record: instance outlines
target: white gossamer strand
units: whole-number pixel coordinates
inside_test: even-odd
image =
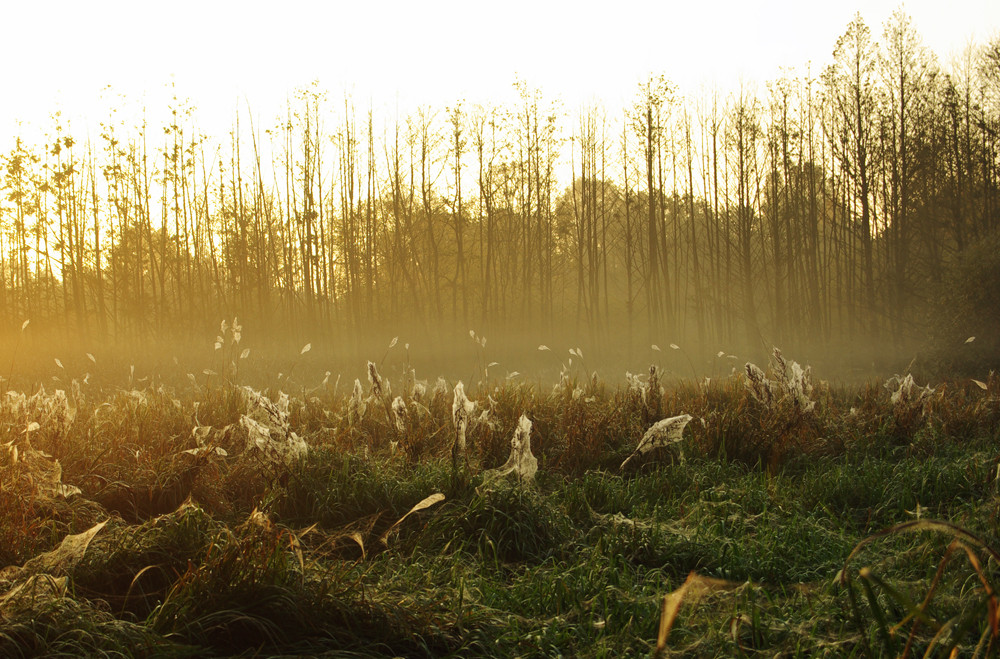
[[[394,417],[394,421],[397,431],[401,434],[405,434],[405,423],[407,416],[407,407],[405,402],[402,397],[396,396],[392,402],[391,407]]]
[[[349,423],[358,423],[364,418],[367,408],[367,402],[364,396],[362,386],[359,379],[355,379],[353,391],[348,406]]]
[[[745,365],[746,378],[744,384],[746,389],[754,399],[768,407],[772,402],[774,397],[774,385],[766,376],[763,370],[748,361]]]
[[[810,377],[811,367],[802,368],[797,362],[792,361],[789,366],[789,372],[787,379],[788,386],[797,404],[802,411],[807,412],[812,411],[815,407],[815,402],[810,399],[813,388]]]
[[[511,442],[511,452],[506,464],[494,471],[495,477],[502,477],[513,473],[520,481],[532,481],[537,470],[538,462],[531,452],[530,443],[530,437],[532,425],[526,414],[522,414]]]
[[[248,409],[247,414],[241,415],[240,423],[247,432],[248,448],[254,448],[260,451],[268,461],[274,464],[281,463],[291,466],[305,459],[308,453],[308,447],[304,440],[291,430],[287,412],[281,411],[288,406],[287,397],[280,398],[278,404],[271,401],[265,396],[249,387],[243,387]]]
[[[648,429],[631,455],[621,464],[620,469],[623,469],[634,457],[647,453],[655,448],[666,446],[681,441],[683,430],[693,417],[687,414],[683,414],[664,419],[655,423]]]
[[[456,439],[453,448],[453,466],[457,468],[459,458],[466,460],[466,433],[472,413],[476,410],[476,404],[466,397],[463,384],[460,380],[455,386],[452,410],[454,424],[456,431]]]
[[[929,386],[919,387],[915,382],[911,374],[907,374],[904,378],[900,378],[897,376],[886,382],[886,387],[892,392],[890,399],[893,406],[908,405],[921,402],[932,394],[934,389]],[[894,392],[892,389],[893,384],[898,385]]]
[[[769,379],[763,370],[748,361],[745,365],[744,387],[756,401],[767,407],[772,407],[788,399],[803,413],[808,413],[814,410],[816,403],[811,397],[813,390],[810,367],[801,367],[797,362],[785,359],[779,349],[775,347],[772,354],[771,371],[774,379]]]
[[[378,372],[376,365],[369,360],[367,364],[368,373],[368,377],[371,387],[371,393],[375,398],[380,399],[384,396],[388,398],[391,396],[391,391],[388,386],[388,382],[384,380]]]

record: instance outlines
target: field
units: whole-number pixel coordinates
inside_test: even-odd
[[[435,657],[774,656],[997,655],[1000,486],[1000,378],[919,383],[908,375],[851,386],[830,385],[776,350],[767,364],[737,366],[731,375],[704,380],[666,378],[658,369],[610,380],[587,376],[579,350],[554,383],[533,383],[498,377],[478,363],[476,382],[424,381],[406,367],[396,379],[380,375],[383,360],[368,365],[369,380],[349,384],[333,376],[304,387],[284,374],[264,386],[246,384],[238,326],[224,325],[217,346],[219,361],[183,383],[133,379],[96,385],[66,370],[58,383],[8,389],[8,374],[0,404],[0,567],[0,656],[204,657],[209,656]]]

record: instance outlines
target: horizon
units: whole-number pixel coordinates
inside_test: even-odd
[[[956,80],[925,75],[939,55],[921,41],[917,19],[895,11],[892,25],[906,28],[899,59],[908,102],[899,103],[893,65],[862,45],[863,70],[842,51],[834,76],[758,87],[752,82],[716,107],[703,98],[665,103],[657,77],[630,116],[558,103],[526,75],[517,102],[487,114],[467,105],[464,115],[441,105],[407,116],[378,113],[368,123],[363,102],[312,95],[329,84],[306,88],[274,131],[247,96],[252,122],[226,112],[225,127],[210,131],[199,111],[165,124],[153,114],[171,111],[171,102],[149,107],[145,131],[135,124],[134,99],[111,109],[113,131],[48,119],[56,133],[3,154],[5,197],[0,203],[0,319],[14,328],[28,319],[74,333],[146,338],[235,316],[275,334],[322,327],[349,335],[410,325],[431,336],[447,326],[500,338],[500,331],[560,330],[632,352],[646,344],[698,346],[709,356],[724,348],[816,342],[828,347],[870,338],[872,350],[907,339],[949,348],[979,334],[974,351],[984,355],[1000,344],[977,282],[991,275],[962,268],[966,258],[983,268],[997,223],[997,171],[982,165],[997,154],[995,118],[1000,69],[958,69]],[[206,79],[228,68],[224,57],[205,67]],[[968,308],[952,320],[939,311],[959,303]],[[953,289],[971,286],[961,300],[941,287],[949,279]],[[875,42],[882,30],[861,16]],[[836,28],[838,37],[855,29],[850,22]]]

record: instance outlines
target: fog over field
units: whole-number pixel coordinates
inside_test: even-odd
[[[126,3],[64,4],[48,16],[26,6],[13,10],[26,29],[3,46],[8,56],[29,50],[28,35],[46,35],[53,45],[14,69],[0,123],[5,149],[0,157],[0,325],[21,352],[21,373],[47,377],[53,359],[99,353],[161,374],[203,349],[208,363],[221,320],[243,322],[256,368],[281,370],[306,342],[316,348],[297,373],[360,369],[399,337],[390,360],[457,377],[496,361],[494,375],[537,374],[568,368],[614,376],[655,363],[676,376],[713,376],[779,346],[845,380],[916,369],[984,373],[997,363],[1000,86],[1000,13],[990,2],[942,7],[929,3],[801,10],[778,3],[681,9],[544,3],[501,11],[444,3],[383,3],[372,9],[323,3],[212,5],[177,4],[155,15]]]

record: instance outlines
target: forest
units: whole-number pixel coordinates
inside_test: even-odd
[[[616,343],[628,358],[670,341],[714,355],[717,349],[868,346],[872,354],[905,345],[907,350],[952,347],[974,334],[978,359],[999,355],[997,229],[1000,216],[1000,41],[969,47],[946,68],[926,47],[907,15],[899,9],[877,34],[857,15],[836,42],[829,64],[734,91],[685,95],[664,75],[650,75],[620,116],[598,105],[568,109],[522,80],[516,80],[519,101],[509,106],[422,107],[404,116],[380,116],[347,94],[339,98],[316,84],[295,91],[283,115],[266,126],[247,108],[237,108],[228,137],[200,133],[195,101],[175,96],[162,125],[127,121],[113,113],[84,139],[55,112],[39,145],[15,136],[2,162],[0,217],[0,325],[15,332],[26,318],[37,328],[107,340],[201,336],[223,318],[239,317],[265,335],[298,327],[314,336],[354,337],[392,325],[431,336],[444,330],[499,337],[524,331],[598,345]]]

